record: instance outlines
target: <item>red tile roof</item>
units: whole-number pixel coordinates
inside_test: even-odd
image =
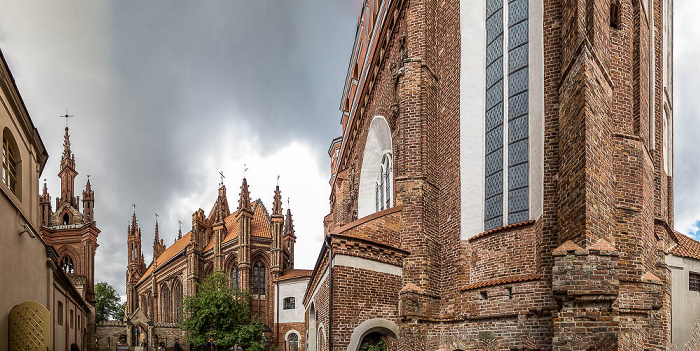
[[[697,241],[681,233],[675,232],[676,239],[678,243],[678,245],[671,249],[670,253],[676,256],[691,258],[700,260],[700,242]]]
[[[283,275],[278,278],[277,281],[282,281],[289,280],[297,278],[307,278],[311,277],[313,270],[297,269],[289,269],[284,271]]]
[[[156,259],[156,263],[158,267],[162,266],[164,264],[179,253],[186,249],[190,239],[191,235],[191,230],[167,249]],[[151,264],[137,284],[137,285],[146,279],[152,272],[153,268],[153,264]]]

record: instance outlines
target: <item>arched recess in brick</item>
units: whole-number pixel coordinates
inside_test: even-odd
[[[306,350],[315,350],[316,342],[316,324],[317,318],[315,305],[313,301],[312,301],[309,308],[308,324],[307,345]]]
[[[358,325],[353,331],[349,344],[348,351],[360,351],[361,343],[364,337],[372,333],[377,333],[386,336],[396,338],[399,333],[399,328],[395,323],[389,320],[380,318],[373,319],[367,320]]]
[[[382,171],[381,163],[384,156],[388,154],[393,157],[391,130],[385,118],[381,116],[375,116],[371,121],[363,153],[363,157],[360,180],[358,199],[358,219],[376,212],[376,206],[375,197],[377,193],[377,181]],[[393,206],[393,190],[390,195],[391,208]]]

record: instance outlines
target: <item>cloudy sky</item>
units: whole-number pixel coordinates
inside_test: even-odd
[[[329,176],[328,144],[340,133],[338,106],[353,42],[360,0],[150,1],[0,0],[0,44],[30,113],[51,155],[44,174],[53,197],[59,195],[58,164],[62,149],[64,120],[57,117],[69,110],[72,147],[77,161],[76,189],[82,189],[89,173],[96,195],[95,217],[101,230],[96,258],[95,281],[107,281],[123,295],[126,260],[126,229],[131,217],[131,203],[137,203],[145,257],[150,263],[156,211],[160,216],[161,235],[169,246],[177,236],[178,220],[184,221],[183,232],[190,229],[192,212],[201,207],[208,212],[215,199],[220,170],[225,173],[230,202],[234,208],[245,163],[253,198],[261,198],[269,209],[278,173],[283,197],[289,197],[298,237],[296,262],[299,268],[312,268],[321,244],[323,216],[328,212]],[[700,32],[693,15],[700,10],[698,1],[675,0],[675,192],[676,228],[686,233],[700,234],[700,160],[694,142],[700,129],[700,72],[695,65],[700,53]]]
[[[72,146],[77,165],[76,189],[83,190],[88,173],[96,196],[95,217],[101,231],[96,258],[95,281],[106,281],[124,294],[126,255],[126,230],[134,204],[143,234],[143,249],[147,262],[151,261],[155,213],[159,213],[160,233],[169,246],[177,236],[178,220],[183,220],[183,233],[191,228],[191,214],[200,207],[208,213],[216,197],[220,170],[225,173],[230,203],[235,208],[245,163],[252,197],[262,199],[269,209],[278,173],[283,197],[289,199],[298,236],[296,262],[300,268],[313,268],[323,234],[322,219],[328,213],[329,165],[327,150],[331,140],[340,134],[340,99],[352,47],[360,3],[354,0],[158,1],[32,1],[0,0],[0,44],[30,113],[51,156],[44,172],[52,197],[59,196],[58,164],[62,150],[64,119],[57,117],[67,110],[76,117],[69,121]]]

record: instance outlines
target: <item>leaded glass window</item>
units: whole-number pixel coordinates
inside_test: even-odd
[[[528,94],[529,82],[528,66],[529,62],[528,28],[529,22],[529,0],[486,0],[486,58],[485,127],[485,174],[484,229],[488,230],[503,226],[507,219],[508,224],[517,223],[529,219],[529,133],[528,129],[529,98]]]

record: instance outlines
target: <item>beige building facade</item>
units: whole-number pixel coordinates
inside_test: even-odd
[[[0,263],[4,268],[0,273],[0,349],[27,349],[27,345],[19,342],[19,335],[26,335],[25,339],[47,346],[49,350],[68,350],[73,343],[84,349],[87,341],[86,334],[89,311],[88,305],[58,266],[58,255],[55,249],[44,242],[40,236],[39,179],[48,158],[48,154],[37,130],[33,124],[2,53],[0,51],[0,130],[2,134],[2,158],[0,186]],[[16,333],[23,320],[17,320],[15,312],[11,323],[10,315],[14,307],[34,301],[46,309],[48,318],[37,321],[44,327],[50,327],[50,336],[46,341],[24,329],[22,333]]]

